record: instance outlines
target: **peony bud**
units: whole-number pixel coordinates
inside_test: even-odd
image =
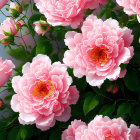
[[[13,2],[10,2],[10,4],[9,11],[12,16],[13,14],[13,17],[17,18],[19,16],[22,11],[21,6],[20,5]]]
[[[34,22],[35,27],[35,31],[36,31],[38,35],[40,35],[44,36],[47,31],[49,31],[50,27],[50,26],[46,21],[40,20],[41,21]]]

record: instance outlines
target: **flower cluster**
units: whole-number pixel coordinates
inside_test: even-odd
[[[22,73],[23,71],[23,76],[17,76],[13,78],[12,83],[14,90],[17,94],[16,94],[12,97],[11,104],[12,109],[16,112],[19,112],[19,120],[21,124],[36,124],[37,128],[39,128],[42,130],[46,130],[54,126],[56,120],[61,121],[68,121],[71,115],[70,114],[71,110],[70,105],[72,104],[76,104],[77,101],[79,97],[79,93],[76,88],[75,86],[70,86],[72,82],[72,78],[68,75],[66,66],[65,65],[58,62],[51,64],[51,61],[48,56],[43,55],[39,54],[41,55],[37,55],[33,60],[32,63],[27,63],[23,66]]]
[[[97,115],[88,125],[88,126],[83,122],[79,120],[74,120],[68,128],[68,129],[65,130],[62,135],[62,140],[122,140],[120,139],[127,140],[139,140],[140,136],[140,129],[136,126],[132,124],[130,127],[131,128],[128,128],[126,123],[125,122],[122,118],[112,119],[111,119],[108,117],[102,117],[100,114],[99,116]]]
[[[120,28],[118,22],[115,20],[111,19],[111,18],[103,22],[101,19],[97,19],[97,17],[93,15],[89,15],[86,19],[83,24],[82,29],[82,33],[78,33],[73,31],[68,32],[65,36],[65,43],[69,48],[69,50],[65,52],[63,60],[65,64],[71,68],[74,68],[74,75],[79,78],[84,77],[82,76],[86,75],[86,79],[89,84],[93,86],[101,86],[105,79],[114,80],[116,80],[120,75],[121,71],[120,64],[124,63],[125,64],[129,62],[133,55],[133,47],[130,46],[133,40],[133,35],[131,35],[131,30],[126,27],[122,28]]]

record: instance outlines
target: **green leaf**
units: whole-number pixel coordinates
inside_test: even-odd
[[[39,41],[36,47],[36,54],[45,54],[50,55],[52,51],[52,46],[46,38],[47,37],[39,36]]]
[[[17,138],[18,136],[18,140],[19,139],[23,140],[31,138],[34,133],[35,130],[33,126],[28,125],[24,125],[23,127],[22,125],[19,131]]]
[[[33,5],[33,10],[38,11],[39,11],[38,8],[37,9],[35,2]]]
[[[49,139],[50,140],[61,140],[61,132],[59,130],[55,130],[57,131],[51,133]]]
[[[119,117],[124,115],[130,112],[131,106],[128,102],[126,102],[121,104],[120,104],[117,111],[117,116]]]
[[[108,116],[112,115],[115,110],[115,104],[107,104],[103,106],[99,112],[99,114],[103,115],[104,116]]]
[[[74,83],[79,91],[82,91],[86,89],[87,85],[86,78],[84,77],[79,79],[77,78],[74,79]]]
[[[129,114],[132,120],[136,120],[134,121],[140,120],[140,104],[136,105],[134,105],[132,106],[130,111]]]
[[[14,127],[9,131],[8,136],[8,140],[20,140],[18,137],[18,133],[20,129],[20,126],[16,126]]]
[[[51,59],[53,63],[57,61],[59,61],[59,57],[58,54],[53,54],[51,57]]]
[[[134,92],[135,92],[140,90],[140,86],[139,79],[135,71],[133,70],[130,71],[129,70],[124,78],[124,82],[126,87],[130,90]]]
[[[92,92],[87,92],[89,93],[85,93],[87,94],[85,100],[84,101],[83,110],[85,115],[86,115],[97,106],[98,106],[98,105],[100,101],[99,97],[94,95]]]
[[[12,99],[13,94],[11,94],[7,96],[3,99],[7,101]]]
[[[6,52],[8,54],[18,60],[24,61],[28,60],[28,58],[29,52],[26,51],[22,48],[17,48],[15,49],[11,49]]]

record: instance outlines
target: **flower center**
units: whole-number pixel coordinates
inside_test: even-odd
[[[38,81],[35,86],[33,90],[32,95],[38,98],[41,98],[50,97],[54,91],[54,87],[51,82],[51,80],[46,81],[48,82],[40,81]]]
[[[90,50],[88,52],[89,56],[93,62],[94,63],[98,65],[103,65],[107,63],[105,62],[107,62],[110,55],[109,54],[106,48],[102,48],[95,46]]]
[[[105,138],[110,139],[110,140],[114,138],[116,138],[111,134],[106,134]]]

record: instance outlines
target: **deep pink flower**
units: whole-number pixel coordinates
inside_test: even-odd
[[[46,130],[54,126],[56,120],[61,121],[66,121],[70,118],[71,112],[70,104],[76,104],[77,101],[79,97],[79,93],[76,88],[75,86],[70,86],[72,82],[72,78],[68,75],[66,66],[65,65],[58,62],[51,64],[51,61],[48,56],[43,55],[39,54],[33,59],[32,63],[27,63],[23,66],[22,73],[23,71],[23,76],[18,76],[14,77],[12,81],[12,85],[14,89],[17,94],[16,94],[12,97],[11,104],[12,109],[16,112],[19,112],[19,122],[22,124],[36,124],[37,128],[39,128],[42,130]]]
[[[128,14],[129,15],[137,15],[138,20],[140,23],[140,1],[138,0],[116,0],[116,2],[120,5],[118,6],[124,7],[124,12]]]
[[[94,9],[98,7],[99,3],[102,3],[106,1],[107,0],[34,0],[36,4],[36,5],[41,13],[44,14],[47,19],[47,22],[52,25],[55,26],[60,26],[58,25],[66,26],[71,25],[72,28],[77,28],[83,20],[84,15],[84,11],[89,8],[90,9]]]
[[[3,61],[1,57],[0,60],[0,88],[6,83],[9,77],[12,73],[14,67],[15,67],[11,60],[7,60]]]
[[[6,45],[8,45],[11,40],[12,42],[14,38],[13,37],[17,34],[18,30],[16,27],[16,24],[11,17],[9,18],[7,18],[0,26],[0,40],[1,44]],[[18,25],[17,26],[19,29]]]
[[[110,119],[110,118],[106,116],[104,117],[100,116],[102,115],[97,115],[86,127],[85,123],[77,120],[73,121],[69,127],[63,132],[62,136],[62,140],[140,140],[140,130],[137,126],[133,125],[130,126],[130,128],[128,128],[126,122],[121,118]]]
[[[126,27],[122,28],[119,27],[118,21],[111,19],[111,18],[103,22],[101,19],[97,19],[97,17],[93,15],[89,15],[86,19],[83,24],[82,29],[82,33],[78,33],[73,31],[67,32],[65,36],[65,43],[69,48],[69,50],[65,52],[63,62],[69,67],[74,69],[74,75],[79,78],[83,77],[85,75],[88,83],[93,86],[101,86],[105,79],[114,80],[116,80],[119,76],[121,71],[120,66],[120,64],[125,63],[129,63],[129,60],[132,58],[133,54],[133,47],[130,47],[131,44],[133,40],[133,36],[131,34],[132,31]]]
[[[0,9],[2,9],[5,5],[6,4],[8,3],[8,0],[0,0]]]
[[[110,85],[110,86],[107,90],[107,92],[112,92],[113,94],[117,93],[118,89],[117,85]]]

